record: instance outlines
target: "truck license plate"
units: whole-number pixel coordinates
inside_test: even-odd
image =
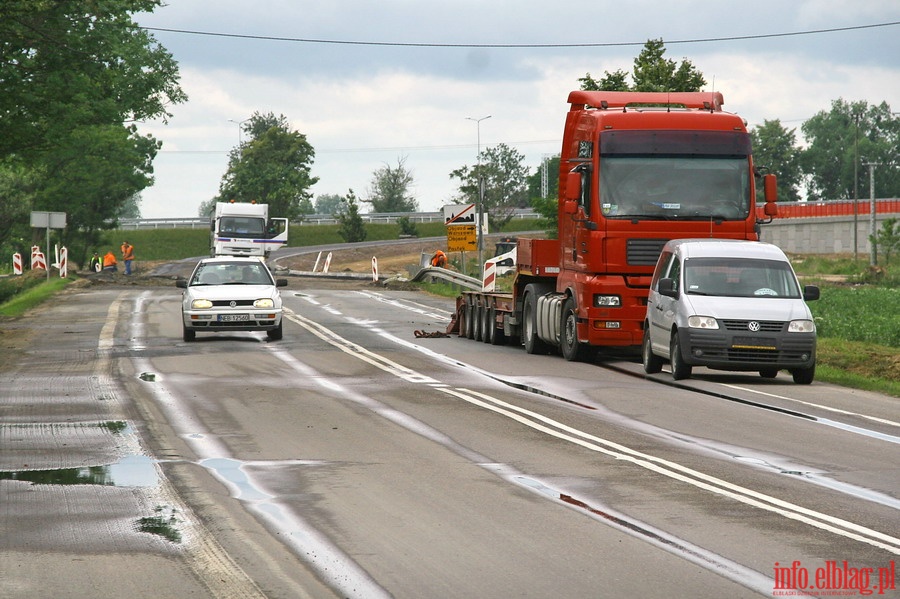
[[[248,314],[229,314],[225,315],[219,315],[219,321],[222,322],[248,321],[250,319]]]

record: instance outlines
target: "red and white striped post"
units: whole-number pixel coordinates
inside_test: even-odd
[[[31,267],[32,270],[36,269],[40,269],[47,270],[46,262],[45,261],[44,255],[40,250],[40,246],[32,246]]]
[[[329,271],[330,265],[332,258],[332,252],[329,252],[326,257],[326,258],[323,269],[323,273],[328,273]]]
[[[67,249],[64,245],[59,251],[59,260],[58,262],[59,274],[61,278],[67,278]]]
[[[20,253],[17,252],[13,254],[13,271],[14,275],[22,275],[23,273],[22,257]]]
[[[377,258],[373,256],[372,261],[372,268],[373,282],[377,282],[379,278],[378,273]]]

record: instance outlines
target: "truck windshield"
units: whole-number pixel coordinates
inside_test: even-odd
[[[246,238],[263,237],[265,229],[265,222],[263,218],[249,217],[222,217],[219,221],[219,234]]]
[[[788,263],[776,260],[727,258],[693,258],[685,261],[684,272],[684,288],[688,294],[734,297],[801,298],[800,290],[796,279]]]
[[[611,156],[601,157],[600,176],[600,210],[606,218],[633,218],[701,220],[717,219],[726,220],[743,220],[748,217],[750,206],[750,187],[748,163],[746,157],[685,155],[677,156],[652,155],[640,156]]]

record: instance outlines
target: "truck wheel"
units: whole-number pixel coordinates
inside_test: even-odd
[[[196,331],[184,325],[183,326],[183,341],[188,342],[193,342],[196,338]]]
[[[797,384],[809,385],[813,382],[815,373],[815,364],[809,368],[795,369],[790,371],[793,377],[793,381]]]
[[[670,347],[670,358],[673,380],[681,380],[690,378],[692,373],[692,367],[684,362],[680,346],[678,331],[675,331],[672,336]]]
[[[474,340],[480,342],[483,338],[483,307],[480,302],[473,307],[474,314]]]
[[[465,325],[466,327],[464,336],[468,339],[474,339],[474,307],[471,302],[471,298],[468,298],[465,307]]]
[[[497,312],[495,307],[491,307],[489,314],[489,321],[493,324],[492,333],[490,341],[491,345],[504,345],[506,342],[506,338],[504,330],[502,327],[497,328]]]
[[[562,355],[568,361],[582,361],[586,356],[587,351],[584,345],[579,342],[577,335],[577,319],[576,306],[573,299],[569,297],[564,304],[560,326],[561,330],[561,337],[560,342]]]
[[[526,290],[523,313],[523,330],[524,344],[526,352],[530,354],[548,354],[551,347],[537,336],[537,300],[535,291],[530,293]]]
[[[653,353],[650,339],[649,328],[646,328],[643,335],[642,352],[642,361],[644,369],[647,374],[655,374],[661,372],[663,363],[663,359]]]
[[[495,322],[492,318],[494,314],[494,308],[486,306],[483,309],[483,320],[482,324],[483,332],[483,340],[485,343],[494,344],[493,340],[496,329]]]

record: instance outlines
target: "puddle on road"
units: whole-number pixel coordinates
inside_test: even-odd
[[[57,485],[97,485],[123,487],[151,487],[158,484],[159,478],[155,461],[145,455],[132,455],[124,457],[114,464],[73,468],[65,468],[41,470],[25,469],[13,471],[0,471],[0,480],[12,480],[25,481],[34,484]]]

